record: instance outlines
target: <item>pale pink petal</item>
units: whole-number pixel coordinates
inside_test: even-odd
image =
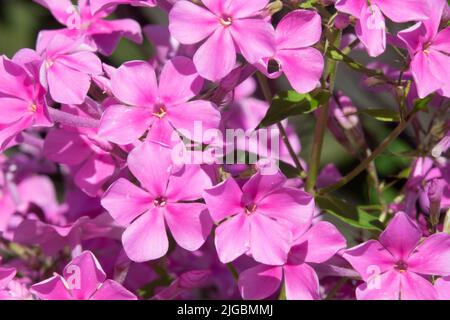
[[[352,248],[344,251],[343,256],[361,276],[364,281],[376,275],[380,275],[386,271],[394,268],[396,262],[391,254],[376,240],[371,240]]]
[[[258,12],[266,7],[269,1],[270,0],[228,0],[227,7],[227,13],[231,15],[233,18],[237,19],[249,17],[253,16],[257,16]]]
[[[203,77],[210,80],[215,81],[222,79],[228,74],[229,74],[236,64],[236,51],[232,36],[228,28],[224,28],[220,27],[204,42],[196,52],[193,58],[193,60],[199,74]]]
[[[408,270],[421,274],[447,276],[450,275],[450,235],[445,233],[438,233],[431,236],[424,240],[411,255],[407,262],[408,264]]]
[[[103,186],[111,177],[114,173],[116,168],[116,164],[113,158],[110,154],[97,154],[89,158],[78,170],[75,176],[74,180],[76,185],[84,192],[88,195],[92,197],[98,196],[100,190]]]
[[[431,39],[426,39],[426,30],[422,23],[418,23],[408,28],[403,30],[398,33],[397,36],[400,39],[405,43],[408,50],[411,56],[415,56],[416,52],[423,49],[423,44]]]
[[[31,106],[31,103],[23,100],[10,97],[0,97],[0,123],[5,124],[12,123],[21,119],[24,115],[28,113]]]
[[[258,265],[242,272],[239,276],[238,285],[240,293],[243,299],[248,300],[259,300],[267,298],[274,294],[280,287],[283,275],[282,268],[277,266],[275,267],[263,265]]]
[[[346,247],[346,240],[332,223],[321,221],[311,227],[305,234],[295,241],[296,245],[291,250],[291,256],[296,250],[296,246],[301,246],[305,262],[322,263],[329,259],[340,250]]]
[[[62,64],[70,68],[87,74],[94,75],[98,75],[102,74],[102,63],[96,54],[86,51],[80,51],[82,52],[77,52],[70,54],[65,55],[58,57],[57,62]]]
[[[141,262],[158,259],[166,254],[168,249],[168,240],[164,222],[164,210],[159,208],[155,208],[150,211],[145,213],[135,220],[125,231],[122,237],[122,241],[126,254],[132,261]]]
[[[134,220],[138,216],[151,208],[153,203],[150,195],[143,190],[137,187],[126,179],[120,178],[108,188],[101,201],[102,205],[117,222],[124,226],[126,226]]]
[[[205,189],[203,196],[210,213],[215,222],[218,222],[229,216],[239,213],[244,211],[241,205],[242,192],[239,186],[233,178],[228,178],[228,179],[217,185],[209,189]]]
[[[157,84],[155,72],[152,66],[148,63],[144,61],[131,61],[125,63],[112,74],[111,79],[111,85],[113,93],[119,100],[129,105],[144,107],[153,106],[156,100],[157,94]]]
[[[320,300],[319,289],[319,283],[317,275],[313,269],[309,265],[305,264],[295,265],[296,266],[287,265],[283,267],[285,280],[286,298],[289,300]]]
[[[151,127],[147,135],[146,141],[151,141],[163,145],[167,147],[172,146],[174,142],[179,142],[180,138],[169,121],[167,116],[160,119],[156,118]]]
[[[32,101],[33,97],[33,90],[31,85],[31,81],[26,71],[22,67],[6,58],[5,56],[0,56],[0,93],[8,95],[12,97],[16,97],[26,101]]]
[[[421,231],[413,220],[404,212],[398,212],[389,223],[387,227],[380,236],[379,239],[380,243],[398,260],[406,261],[411,253],[416,247],[422,235]]]
[[[33,285],[30,290],[32,293],[42,300],[72,300],[74,299],[71,295],[68,289],[65,285],[63,278],[59,275],[56,275],[48,279]]]
[[[252,64],[265,57],[271,57],[275,52],[275,32],[271,24],[262,19],[243,19],[234,21],[230,26],[233,39],[240,50],[240,52],[248,62]]]
[[[423,277],[413,272],[405,272],[401,274],[401,285],[400,300],[437,300],[437,293],[431,282]]]
[[[206,7],[208,9],[213,13],[218,16],[222,15],[227,8],[227,7],[232,0],[202,0],[202,2]]]
[[[128,166],[130,170],[148,192],[154,197],[163,196],[166,190],[169,177],[173,166],[171,158],[171,149],[165,147],[157,143],[148,142],[144,142],[130,153],[128,157]]]
[[[139,139],[151,125],[154,120],[154,116],[152,114],[152,109],[145,107],[132,107],[120,105],[114,105],[107,108],[103,114],[100,122],[99,135],[109,141],[122,145],[133,143]]]
[[[177,1],[173,7],[169,14],[169,28],[171,35],[183,44],[194,44],[201,41],[213,33],[216,29],[220,27],[219,20],[215,15],[201,7],[188,1]]]
[[[416,54],[412,60],[411,65],[411,71],[415,81],[419,97],[424,98],[431,93],[437,90],[442,87],[442,82],[431,72],[429,56],[421,51]]]
[[[93,295],[90,300],[137,300],[137,297],[117,282],[107,279],[101,286]]]
[[[199,93],[203,85],[203,79],[199,76],[193,63],[189,58],[179,56],[174,58],[165,64],[160,76],[159,85],[159,98],[167,105],[173,105],[185,102],[189,100]]]
[[[361,12],[361,7],[368,1],[364,0],[337,0],[335,5],[337,10],[347,13],[356,17],[360,17],[359,16]]]
[[[282,50],[277,53],[277,57],[281,63],[281,69],[285,74],[293,88],[300,93],[306,93],[312,91],[317,87],[324,68],[324,60],[322,54],[317,49],[311,48],[304,48],[306,49]]]
[[[88,300],[97,289],[101,283],[106,280],[106,275],[93,253],[89,251],[85,251],[75,258],[64,268],[63,275],[71,291],[73,297],[78,300]]]
[[[242,188],[243,194],[244,192],[243,199],[244,205],[252,204],[256,204],[260,201],[270,193],[271,193],[283,185],[286,181],[285,176],[279,172],[273,175],[264,175],[259,171],[249,179]]]
[[[68,24],[70,16],[77,12],[75,8],[70,0],[33,0],[36,2],[50,10],[52,14],[61,24],[66,25]]]
[[[446,97],[450,97],[450,82],[448,80],[446,75],[450,73],[450,57],[448,54],[438,51],[434,49],[430,49],[430,53],[428,54],[429,58],[429,63],[430,69],[433,74],[436,78],[440,80],[442,87],[440,88],[442,92],[441,95]]]
[[[274,220],[261,214],[255,213],[250,218],[250,248],[253,258],[258,262],[269,265],[283,265],[287,260],[288,253],[292,244],[292,234],[289,228],[286,227]]]
[[[375,6],[371,6],[370,8],[366,5],[364,5],[361,10],[360,19],[357,21],[355,29],[358,37],[366,48],[369,55],[373,57],[377,57],[385,51],[386,47],[386,31],[385,20],[379,8]]]
[[[221,117],[219,111],[217,110],[212,102],[204,100],[198,100],[196,101],[192,101],[168,108],[168,118],[173,127],[188,139],[195,141],[207,143],[209,141],[203,141],[204,137],[195,135],[196,133],[195,127],[202,128],[200,132],[201,133],[211,129],[218,129]]]
[[[212,225],[212,221],[209,216],[205,205],[200,203],[171,203],[166,206],[165,218],[168,226],[177,244],[188,251],[194,251],[200,248],[205,242],[211,231]]]
[[[84,102],[90,87],[90,83],[91,79],[89,75],[75,70],[66,66],[58,61],[57,61],[47,69],[47,80],[51,96],[56,102],[68,104],[81,104]]]
[[[401,274],[396,271],[391,270],[386,272],[371,279],[369,283],[364,283],[357,287],[356,292],[356,296],[358,300],[399,300],[400,296],[401,284]]]
[[[398,7],[398,0],[375,0],[374,3],[378,5],[384,14],[393,21],[398,23],[411,21],[426,20],[430,12],[430,6],[428,1],[420,0],[402,0],[401,4],[401,8]]]
[[[185,201],[191,201],[196,200],[202,198],[202,194],[205,189],[211,188],[212,185],[211,180],[207,173],[198,165],[185,165],[183,168],[174,173],[169,179],[166,194],[167,198],[172,202]],[[185,188],[187,184],[189,184],[189,188]]]
[[[439,300],[450,300],[450,277],[444,277],[437,280],[436,279],[435,285],[434,285],[438,295]]]
[[[15,268],[12,268],[0,267],[0,290],[5,289],[10,282],[11,281],[13,280],[17,272]]]
[[[228,263],[234,260],[243,254],[247,252],[250,240],[250,225],[247,217],[243,214],[239,214],[222,223],[215,229],[215,244],[219,258],[222,263]]]
[[[295,49],[308,47],[313,45],[320,40],[322,30],[321,23],[321,16],[314,11],[308,10],[296,10],[287,14],[279,23],[276,28],[276,38],[277,50],[284,49]],[[291,36],[294,34],[301,34],[301,37]]]
[[[433,41],[432,46],[435,50],[437,50],[450,54],[450,27],[448,27],[440,31],[436,37]]]

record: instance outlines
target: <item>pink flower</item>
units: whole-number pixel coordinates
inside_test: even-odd
[[[60,103],[71,104],[81,104],[84,102],[91,84],[91,76],[102,74],[102,67],[100,59],[93,53],[93,49],[86,46],[80,40],[76,41],[63,35],[58,34],[49,41],[38,41],[37,48],[37,53],[42,56],[41,75],[41,84],[48,89],[53,100]]]
[[[148,139],[162,142],[169,145],[174,128],[181,131],[189,138],[193,138],[194,124],[197,120],[205,130],[218,127],[220,120],[220,114],[211,102],[202,100],[188,101],[199,93],[203,85],[203,80],[199,77],[191,60],[184,57],[176,57],[165,65],[160,76],[158,85],[154,69],[145,61],[133,61],[125,63],[112,75],[111,84],[114,95],[122,104],[110,106],[103,115],[100,126],[99,135],[113,142],[120,144],[128,144],[134,142],[139,138],[150,128]]]
[[[310,194],[297,189],[284,187],[286,179],[281,173],[271,176],[262,174],[258,172],[241,188],[232,177],[212,188],[205,190],[203,196],[213,219],[216,223],[220,223],[215,232],[215,244],[221,263],[229,263],[245,253],[250,253],[256,261],[270,265],[282,265],[286,263],[288,254],[296,234],[309,227],[313,215],[314,201]]]
[[[16,275],[16,269],[12,268],[0,267],[0,300],[12,300],[13,298],[9,288],[9,285],[12,281]]]
[[[137,262],[141,262],[160,258],[167,253],[169,243],[166,231],[166,223],[169,228],[176,242],[186,250],[194,251],[201,247],[210,233],[212,224],[204,204],[192,201],[200,199],[203,190],[211,186],[210,179],[200,167],[193,165],[177,166],[171,161],[172,150],[157,143],[145,142],[130,153],[128,159],[128,166],[131,172],[141,184],[143,189],[137,187],[127,180],[123,179],[117,180],[108,190],[101,201],[103,206],[119,224],[123,225],[126,229],[122,237],[124,249],[130,259]]]
[[[318,278],[316,272],[308,263],[322,263],[328,260],[339,250],[345,248],[346,242],[344,238],[334,226],[327,222],[320,222],[308,229],[303,230],[303,232],[294,242],[286,263],[282,266],[271,266],[261,265],[248,269],[240,274],[238,283],[241,294],[244,299],[249,299],[253,300],[266,298],[272,295],[279,289],[284,276],[284,284],[286,292],[286,298],[290,300],[315,300],[320,299]]]
[[[440,31],[439,30],[440,21],[444,11],[448,6],[446,0],[436,0],[433,4],[429,19],[418,23],[407,29],[399,32],[398,36],[406,45],[411,57],[411,63],[410,68],[417,87],[418,94],[421,99],[433,92],[438,91],[442,96],[450,97],[450,84],[447,76],[450,72],[450,27],[447,27]]]
[[[85,251],[75,258],[64,268],[63,275],[56,274],[50,278],[39,283],[35,284],[31,287],[31,292],[42,300],[136,300],[137,297],[117,282],[112,280],[107,279],[106,275],[93,253],[89,251]]]
[[[324,63],[323,57],[319,50],[310,47],[320,41],[321,35],[321,18],[316,12],[307,10],[295,10],[286,15],[278,24],[275,33],[276,51],[274,55],[265,57],[258,66],[260,70],[272,79],[277,78],[284,73],[288,79],[292,87],[299,93],[305,93],[313,90],[318,84],[323,71]],[[301,37],[291,36],[294,34],[301,34]]]
[[[47,110],[47,105],[45,99],[45,91],[41,85],[35,80],[35,74],[24,65],[19,56],[15,57],[11,60],[4,56],[0,56],[0,106],[1,110],[0,117],[0,151],[6,149],[13,140],[23,131],[33,126],[50,126],[51,124]]]
[[[415,222],[404,213],[400,212],[396,214],[378,240],[370,240],[344,252],[343,256],[361,276],[365,282],[357,288],[356,295],[358,299],[363,300],[383,299],[392,300],[422,300],[437,299],[436,291],[427,278],[432,275],[446,276],[450,275],[450,235],[443,233],[434,234],[421,242],[422,233]]]
[[[96,14],[98,11],[107,9],[111,7],[115,7],[117,5],[122,4],[126,4],[135,6],[152,7],[156,6],[156,0],[90,0],[90,5],[92,13],[92,14]]]
[[[207,79],[215,81],[222,79],[236,66],[236,52],[240,52],[249,63],[255,64],[259,59],[274,55],[274,31],[272,25],[259,14],[265,8],[269,1],[265,0],[203,0],[205,8],[194,4],[189,1],[177,1],[169,14],[169,28],[172,35],[182,44],[194,44],[206,40],[195,53],[193,60],[201,76]]]
[[[36,2],[49,9],[53,15],[59,22],[67,27],[66,29],[40,31],[39,41],[47,43],[58,34],[62,34],[75,40],[82,38],[89,46],[97,47],[100,52],[106,55],[112,54],[116,47],[121,37],[123,36],[137,43],[142,43],[142,37],[140,25],[132,19],[108,20],[103,19],[113,11],[104,9],[95,11],[95,14],[91,13],[91,5],[93,1],[81,0],[78,1],[78,6],[74,6],[70,0],[33,0]],[[117,1],[108,1],[111,2],[119,2]]]
[[[401,1],[401,7],[398,6],[398,0],[371,0],[369,6],[367,0],[338,0],[335,7],[340,11],[350,14],[358,18],[356,25],[356,34],[366,48],[369,55],[375,57],[383,53],[386,48],[386,25],[384,15],[395,22],[401,23],[411,21],[424,20],[428,18],[429,4],[423,0],[405,0]]]
[[[438,294],[438,299],[441,300],[450,300],[450,277],[443,277],[436,280],[435,284],[435,288]]]

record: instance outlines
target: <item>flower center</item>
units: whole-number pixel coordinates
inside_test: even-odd
[[[45,66],[47,70],[48,69],[52,67],[54,63],[54,62],[50,60],[46,60],[45,62]]]
[[[255,212],[257,208],[256,204],[250,204],[245,207],[245,212],[247,215],[251,215],[251,214],[255,213]]]
[[[163,197],[160,197],[156,198],[153,202],[153,204],[157,207],[162,207],[166,206],[167,202],[167,199]]]
[[[165,106],[161,104],[162,105],[157,105],[155,109],[158,111],[152,113],[154,116],[160,118],[158,119],[162,119],[167,113],[166,108]]]
[[[33,113],[37,111],[37,105],[36,103],[32,103],[28,108],[29,113],[30,112],[34,112]]]
[[[395,268],[396,269],[400,272],[406,272],[408,267],[407,263],[404,261],[401,260],[396,263]]]
[[[231,25],[232,23],[232,18],[229,16],[225,16],[221,18],[220,19],[220,24],[225,27],[227,27]]]

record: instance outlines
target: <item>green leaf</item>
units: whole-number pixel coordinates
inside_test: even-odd
[[[344,222],[356,228],[360,229],[364,229],[378,231],[382,231],[384,228],[383,224],[378,220],[378,217],[369,213],[361,207],[356,207],[343,200],[328,195],[326,196],[316,196],[316,202],[319,207],[327,213],[332,215],[338,218]]]
[[[398,122],[401,120],[400,115],[399,113],[393,110],[389,109],[361,109],[360,112],[368,115],[377,120],[387,122]]]
[[[328,101],[330,97],[329,91],[319,89],[307,94],[300,94],[293,90],[283,92],[273,98],[271,105],[265,116],[256,129],[267,127],[277,123],[291,116],[310,113],[317,109],[322,104]]]
[[[414,109],[418,111],[428,111],[428,105],[432,100],[435,97],[432,95],[428,95],[428,96],[422,99],[418,99],[414,101]]]

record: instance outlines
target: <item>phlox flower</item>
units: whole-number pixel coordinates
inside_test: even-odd
[[[358,19],[355,27],[357,35],[366,48],[369,55],[375,57],[383,53],[386,48],[386,24],[384,16],[386,16],[393,21],[399,23],[422,20],[427,20],[430,7],[427,1],[423,0],[402,0],[400,8],[398,0],[371,0],[370,3],[366,0],[338,0],[335,5],[337,10],[353,15]]]
[[[320,15],[313,11],[307,10],[295,10],[286,15],[278,24],[275,31],[275,38],[276,52],[271,56],[264,57],[258,65],[259,69],[270,78],[277,78],[284,73],[292,86],[298,93],[305,93],[313,90],[318,84],[323,71],[324,63],[323,57],[319,50],[311,47],[320,40],[322,31]],[[292,36],[297,34],[302,36]]]
[[[16,275],[17,271],[13,268],[0,267],[0,300],[9,300],[13,299],[13,297],[10,292],[8,285],[9,287],[9,285]]]
[[[210,178],[198,165],[190,165],[176,166],[172,160],[172,150],[158,143],[144,142],[130,153],[128,159],[128,168],[140,183],[142,188],[137,187],[129,181],[122,178],[113,183],[107,191],[101,201],[103,206],[118,223],[126,228],[122,238],[124,249],[129,258],[134,261],[139,262],[157,259],[165,255],[169,245],[166,229],[166,224],[178,245],[189,251],[194,251],[201,247],[210,233],[212,224],[205,205],[194,201],[200,199],[204,189],[211,186]]]
[[[6,149],[13,140],[23,131],[33,126],[51,126],[52,124],[47,111],[47,104],[45,98],[45,90],[36,79],[36,74],[33,69],[28,69],[27,65],[21,60],[19,54],[11,60],[4,56],[0,56],[0,106],[1,110],[0,117],[0,151]]]
[[[444,277],[437,279],[434,286],[438,294],[438,299],[441,300],[450,300],[450,277]]]
[[[450,26],[439,31],[440,22],[446,8],[448,8],[447,1],[443,0],[435,0],[431,9],[431,13],[428,19],[420,22],[409,28],[398,33],[398,37],[405,43],[411,58],[410,69],[416,85],[419,98],[423,98],[437,90],[443,96],[450,97],[450,85],[447,76],[450,72]]]
[[[36,284],[31,287],[31,292],[41,300],[136,300],[137,297],[117,282],[112,280],[107,279],[106,275],[98,261],[92,252],[85,251],[70,262],[64,269],[62,275],[56,274],[50,278]]]
[[[344,251],[343,256],[361,276],[365,283],[361,284],[356,290],[357,299],[364,300],[399,300],[428,300],[437,298],[436,290],[427,278],[432,275],[439,276],[450,276],[450,234],[436,233],[422,240],[422,233],[416,223],[403,212],[398,212],[381,234],[378,240],[370,240],[355,247]]]
[[[90,0],[90,5],[92,14],[97,14],[99,10],[104,10],[108,8],[113,7],[120,4],[126,4],[134,6],[151,7],[157,6],[156,5],[156,0]]]
[[[199,77],[191,60],[184,57],[176,57],[165,65],[160,76],[158,85],[154,69],[145,61],[135,61],[127,62],[113,73],[111,81],[113,95],[123,104],[118,104],[108,107],[102,117],[99,130],[99,135],[108,140],[120,144],[128,144],[134,142],[139,138],[149,129],[148,139],[161,142],[170,145],[174,129],[180,130],[188,138],[193,139],[195,121],[199,122],[205,130],[217,128],[220,121],[220,114],[211,102],[203,100],[188,101],[199,93],[203,85],[203,80]]]
[[[90,4],[93,1],[85,0],[79,0],[77,6],[73,5],[70,0],[33,0],[36,2],[49,9],[52,14],[59,22],[68,28],[62,29],[41,31],[39,35],[39,41],[44,42],[48,42],[58,34],[62,34],[75,40],[81,39],[89,45],[98,49],[102,54],[111,55],[114,51],[121,37],[125,37],[137,43],[142,43],[142,35],[140,25],[135,21],[131,19],[109,20],[102,19],[109,15],[113,11],[104,9],[92,14]]]
[[[58,34],[53,37],[48,41],[39,39],[37,45],[37,53],[42,57],[42,61],[40,73],[41,77],[40,80],[42,85],[47,88],[53,100],[60,103],[71,104],[81,104],[84,102],[91,84],[91,77],[103,73],[100,59],[96,56],[92,49],[84,44],[79,40],[74,40],[64,35]]]
[[[214,221],[219,224],[215,232],[215,244],[221,263],[229,263],[245,253],[250,253],[256,261],[270,265],[283,265],[287,260],[288,253],[291,248],[295,235],[308,227],[313,216],[314,206],[314,201],[311,195],[298,189],[285,187],[286,178],[280,173],[273,175],[262,175],[259,171],[247,181],[241,189],[233,178],[229,178],[223,182],[205,191],[203,197]]]
[[[286,298],[290,300],[316,300],[320,298],[318,277],[315,271],[308,263],[322,263],[328,260],[339,250],[345,248],[346,242],[344,238],[336,228],[331,223],[325,222],[319,222],[310,228],[303,231],[294,242],[288,256],[287,262],[282,266],[273,266],[259,265],[246,270],[240,274],[238,284],[241,294],[244,299],[263,299],[269,297],[279,289],[284,277],[284,285],[286,292]]]
[[[202,0],[204,7],[187,1],[177,1],[169,14],[169,29],[174,38],[183,44],[195,44],[205,40],[196,52],[193,58],[194,63],[200,75],[207,79],[215,81],[222,79],[236,66],[236,53],[239,52],[249,63],[253,64],[263,57],[272,56],[274,52],[274,31],[272,25],[259,14],[268,4],[269,0]]]

